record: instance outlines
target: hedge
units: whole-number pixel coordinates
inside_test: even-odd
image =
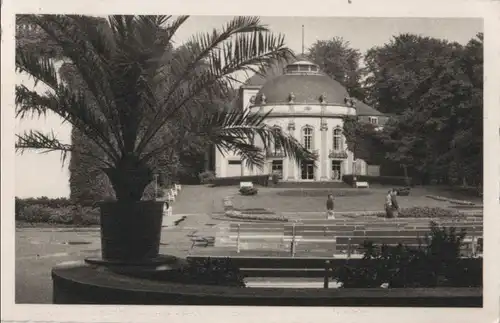
[[[359,175],[355,175],[358,182],[360,181],[367,182],[370,184],[381,184],[385,185],[406,186],[411,186],[413,181],[410,177],[407,178],[403,176],[377,176]],[[353,175],[345,175],[341,178],[345,183],[349,185],[353,185]]]
[[[253,184],[257,184],[263,186],[268,186],[269,184],[269,176],[271,175],[266,174],[268,175],[256,175],[248,176],[226,177],[216,178],[212,180],[213,187],[214,186],[228,186],[239,185],[241,181],[242,182],[252,182]]]
[[[29,223],[71,224],[74,225],[98,225],[100,222],[100,213],[99,208],[96,207],[71,205],[56,207],[52,207],[39,204],[35,204],[26,206],[20,210],[17,218],[15,219]]]
[[[76,201],[66,198],[50,198],[46,197],[32,198],[21,198],[15,197],[15,217],[16,221],[22,221],[30,223],[76,224],[79,225],[95,225],[99,224],[100,209],[96,201],[91,201],[87,200],[82,203],[77,203]],[[143,196],[143,200],[153,200],[155,195],[154,190],[154,183],[147,186]],[[164,195],[164,189],[159,188],[157,192],[157,197],[160,198]]]

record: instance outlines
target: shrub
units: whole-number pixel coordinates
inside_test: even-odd
[[[143,193],[142,200],[149,201],[153,201],[161,198],[165,196],[165,188],[157,184],[156,191],[156,195],[155,192],[155,184],[156,183],[152,182],[151,183],[147,185]]]
[[[269,182],[269,175],[253,175],[251,176],[246,176],[228,177],[224,177],[216,178],[211,182],[215,186],[228,186],[239,185],[241,181],[242,182],[252,182],[253,184],[257,184],[263,186],[268,186]]]
[[[201,184],[211,184],[215,179],[215,173],[212,171],[206,171],[201,173],[198,175]]]
[[[274,173],[272,175],[272,181],[274,185],[275,183],[275,185],[279,183],[279,176],[281,175]]]
[[[239,189],[240,194],[243,195],[247,196],[252,195],[256,195],[258,193],[258,189],[254,187],[243,187]]]
[[[74,221],[73,220],[73,224],[84,225],[99,225],[100,223],[100,212],[99,208],[86,207],[82,207],[77,214],[81,215],[80,221],[82,222],[78,223]]]
[[[100,212],[98,208],[86,206],[84,207],[76,205],[71,205],[59,207],[52,207],[39,204],[35,204],[33,205],[29,205],[23,208],[20,212],[18,220],[24,221],[30,223],[39,223],[62,224],[91,225],[99,224],[100,220]]]
[[[360,175],[356,175],[357,181],[365,181],[371,184],[393,185],[398,186],[411,186],[413,181],[411,178],[407,178],[403,176],[376,176]],[[345,175],[341,178],[345,183],[349,185],[353,185],[354,181],[353,179],[354,175]]]
[[[476,287],[482,285],[482,261],[478,259],[460,259],[460,248],[466,233],[462,231],[458,232],[453,228],[441,228],[432,222],[430,235],[425,239],[425,244],[417,248],[412,248],[401,245],[390,247],[385,245],[377,246],[367,240],[362,246],[364,253],[363,258],[354,266],[347,265],[339,268],[334,272],[335,278],[341,283],[343,288],[380,287],[383,283],[393,288],[426,287]]]
[[[43,205],[30,205],[23,208],[20,212],[20,219],[30,223],[41,223],[39,222],[45,223],[49,222],[54,209]]]
[[[177,283],[185,284],[208,285],[212,285],[238,287],[246,287],[244,280],[245,276],[241,273],[240,269],[233,264],[230,258],[216,259],[206,258],[204,259],[188,259],[186,263],[179,269],[175,271],[173,277],[170,278]]]
[[[410,208],[404,208],[399,210],[398,217],[401,218],[449,218],[462,216],[462,214],[456,210],[442,208],[436,207],[412,207]],[[383,212],[373,214],[379,217],[384,217],[387,215]]]
[[[74,204],[70,199],[66,198],[49,198],[45,196],[35,198],[21,198],[15,197],[16,210],[17,208],[21,209],[29,205],[42,205],[55,208],[60,207],[69,206]]]

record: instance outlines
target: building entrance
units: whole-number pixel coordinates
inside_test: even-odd
[[[336,160],[332,160],[331,171],[331,176],[332,180],[336,181],[340,181],[342,178],[341,166],[341,162]]]
[[[314,180],[314,161],[302,161],[301,164],[301,179],[304,180]]]

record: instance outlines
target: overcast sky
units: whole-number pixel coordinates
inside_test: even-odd
[[[297,53],[301,53],[301,26],[304,25],[305,33],[305,45],[306,49],[318,40],[327,40],[337,36],[349,41],[353,48],[359,49],[363,53],[371,47],[383,45],[393,37],[402,33],[411,33],[454,41],[464,44],[478,33],[483,31],[482,19],[458,18],[373,18],[361,17],[357,18],[337,17],[261,17],[261,21],[265,24],[274,32],[284,34],[287,45]],[[220,28],[232,17],[222,16],[193,16],[177,32],[175,40],[179,43],[183,43],[193,35],[197,33],[210,31],[214,28]]]
[[[412,33],[454,41],[464,44],[478,33],[483,31],[482,20],[478,19],[452,18],[349,18],[339,17],[317,18],[305,17],[263,17],[262,22],[267,25],[273,32],[284,34],[288,46],[298,54],[301,50],[301,25],[305,26],[305,45],[306,49],[317,40],[327,40],[337,36],[349,41],[352,47],[359,49],[363,54],[368,49],[374,46],[379,46],[389,41],[392,37],[402,33]],[[15,177],[15,196],[44,196],[56,197],[69,195],[68,174],[67,167],[62,167],[58,153],[52,153],[45,155],[34,153],[27,153],[21,156],[16,154]],[[224,16],[193,16],[179,29],[175,39],[178,45],[186,42],[192,35],[201,32],[207,32],[224,25],[232,17]],[[70,136],[70,130],[68,126],[61,125],[61,120],[53,116],[39,120],[29,120],[17,121],[16,128],[18,133],[28,129],[38,129],[46,131],[54,130],[62,140],[69,142]],[[28,86],[33,83],[22,76],[18,76],[17,83],[23,82]]]

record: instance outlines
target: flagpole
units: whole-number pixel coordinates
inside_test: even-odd
[[[304,25],[302,25],[302,57],[304,54]]]

